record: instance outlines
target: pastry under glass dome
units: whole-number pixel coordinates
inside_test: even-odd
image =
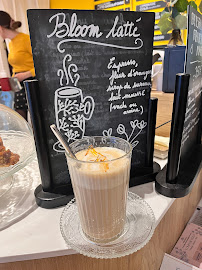
[[[31,127],[29,125],[20,115],[13,110],[4,105],[0,104],[0,136],[3,140],[3,144],[7,150],[8,148],[12,152],[19,155],[19,160],[16,164],[6,167],[0,167],[0,196],[7,191],[10,186],[11,188],[11,183],[13,179],[13,174],[20,170],[33,160],[36,155],[34,141]]]

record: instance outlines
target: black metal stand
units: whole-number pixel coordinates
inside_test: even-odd
[[[153,162],[154,148],[155,129],[156,123],[156,119],[157,107],[158,99],[156,98],[151,98],[149,104],[148,122],[147,129],[147,135],[146,156],[146,162],[145,160],[146,167],[142,168],[137,168],[131,169],[131,178],[129,184],[130,187],[150,182],[155,180],[156,175],[160,170],[161,169],[159,164],[155,162]]]
[[[187,153],[185,157],[181,157],[181,147],[182,136],[185,118],[187,98],[188,93],[189,81],[189,74],[178,74],[176,77],[176,83],[174,100],[173,109],[169,148],[168,157],[168,164],[157,174],[155,184],[156,191],[167,197],[178,198],[186,196],[191,190],[199,172],[201,168],[202,150],[202,145],[196,143],[192,148],[189,154]]]
[[[65,194],[64,195],[62,194],[57,193],[57,191],[52,190],[51,192],[45,191],[43,189],[42,185],[39,185],[35,190],[35,192],[34,193],[37,205],[43,208],[50,209],[64,205],[66,205],[72,198],[73,200],[74,195],[72,194],[69,195]],[[64,188],[66,188],[65,186]]]
[[[34,135],[38,161],[41,177],[41,182],[42,184],[37,187],[34,193],[35,195],[37,205],[44,208],[53,208],[61,206],[67,204],[73,197],[73,190],[71,185],[61,186],[57,186],[52,177],[50,167],[50,163],[48,153],[48,149],[47,142],[43,139],[47,137],[46,136],[43,126],[42,119],[42,113],[40,103],[40,91],[39,86],[37,80],[32,80],[28,81],[25,81],[25,85],[27,96]]]
[[[174,98],[173,109],[171,126],[170,139],[168,157],[167,174],[166,178],[168,183],[175,183],[179,168],[180,156],[181,148],[181,144],[183,129],[185,119],[186,107],[188,91],[190,75],[186,74],[178,74],[176,77],[175,93]]]
[[[202,145],[197,145],[193,151],[187,158],[186,162],[182,163],[180,167],[178,175],[176,178],[176,183],[172,184],[166,181],[167,166],[164,167],[163,170],[158,173],[156,177],[155,186],[156,191],[165,196],[173,198],[178,198],[186,196],[191,190],[193,186],[202,167],[202,161],[201,163],[202,155]]]
[[[143,184],[154,181],[156,176],[159,172],[161,168],[159,164],[155,162],[153,162],[153,166],[150,168],[147,167],[139,169],[135,169],[134,172],[131,172],[131,176],[129,184],[129,187],[131,187]]]

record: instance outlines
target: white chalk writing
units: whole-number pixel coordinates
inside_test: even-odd
[[[103,36],[103,32],[100,30],[100,26],[92,24],[89,25],[85,24],[80,24],[76,13],[73,13],[69,21],[69,25],[66,21],[66,17],[65,13],[60,13],[54,14],[54,15],[50,17],[49,22],[54,28],[51,33],[47,35],[48,39],[54,36],[62,40],[58,42],[57,48],[60,53],[64,53],[66,48],[60,48],[64,43],[75,42],[94,44],[102,46],[113,47],[122,49],[137,50],[143,47],[143,41],[140,36],[140,33],[138,33],[138,27],[132,22],[127,21],[127,22],[123,24],[118,26],[118,23],[121,23],[121,18],[117,15],[114,20],[113,26],[106,36],[106,38],[113,37],[134,37],[134,46],[123,46],[119,45],[100,42],[84,39],[87,38],[94,38],[98,39]],[[137,25],[141,20],[141,17],[136,20]]]

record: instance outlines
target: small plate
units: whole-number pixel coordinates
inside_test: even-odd
[[[119,238],[109,243],[101,244],[95,243],[86,238],[82,231],[79,219],[77,206],[75,200],[76,199],[71,200],[64,209],[60,221],[60,229],[63,237],[67,245],[78,252],[89,257],[104,259],[112,258],[116,258],[128,255],[133,253],[137,251],[143,247],[148,243],[152,236],[155,228],[155,219],[154,214],[150,206],[141,198],[137,195],[131,192],[128,192],[127,208],[126,213],[126,222],[123,233],[121,234]]]

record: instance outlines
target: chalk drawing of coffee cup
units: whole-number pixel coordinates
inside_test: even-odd
[[[60,88],[55,91],[55,113],[56,125],[58,129],[62,132],[62,134],[66,136],[68,142],[70,143],[78,139],[83,138],[85,131],[85,125],[86,121],[91,119],[94,110],[95,104],[94,99],[90,96],[83,97],[82,90],[76,87],[72,86],[65,86]],[[53,149],[58,152],[64,152],[64,148],[58,142],[54,144]]]

